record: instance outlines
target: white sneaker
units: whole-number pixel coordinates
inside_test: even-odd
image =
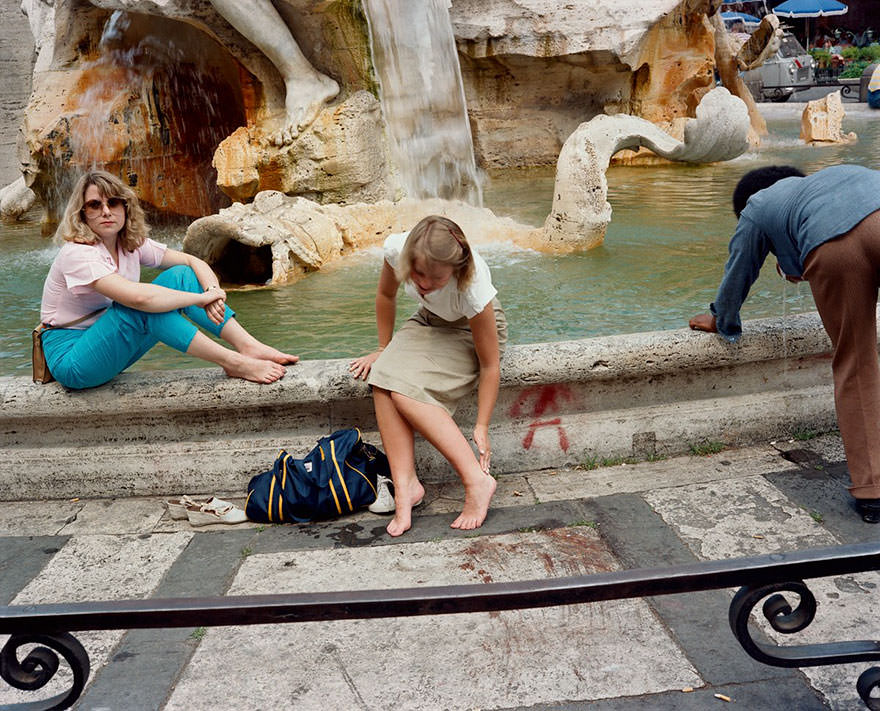
[[[390,490],[391,480],[385,476],[379,475],[377,478],[377,497],[375,501],[369,505],[368,510],[373,513],[380,514],[390,513],[395,511],[395,502]]]

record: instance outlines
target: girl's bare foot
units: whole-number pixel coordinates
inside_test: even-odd
[[[280,364],[293,364],[299,361],[299,357],[291,354],[284,353],[279,350],[257,341],[256,343],[243,347],[239,350],[241,354],[252,358],[271,361]]]
[[[465,503],[461,514],[452,522],[451,527],[463,530],[470,530],[480,527],[487,516],[489,505],[498,484],[492,476],[481,472],[479,477],[470,485],[465,486]]]
[[[411,509],[421,503],[425,493],[423,485],[416,478],[413,485],[395,484],[395,515],[386,528],[389,535],[396,538],[411,528]]]
[[[223,367],[228,376],[239,378],[258,383],[268,384],[276,381],[283,377],[286,371],[283,365],[269,360],[254,358],[241,354],[235,354],[239,357],[234,358],[229,365]]]

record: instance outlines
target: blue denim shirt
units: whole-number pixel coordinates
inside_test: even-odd
[[[806,177],[785,178],[751,196],[741,214],[734,234],[729,245],[729,255],[715,301],[710,306],[719,333],[731,342],[737,340],[742,332],[739,312],[768,254],[773,252],[783,272],[789,276],[802,276],[806,257],[816,247],[849,231],[870,214],[880,208],[880,171],[853,165],[841,165],[826,168]]]

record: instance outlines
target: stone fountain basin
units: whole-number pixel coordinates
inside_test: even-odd
[[[732,345],[717,336],[684,329],[510,347],[503,360],[501,389],[492,425],[493,470],[499,474],[572,466],[606,458],[668,456],[687,452],[692,445],[711,440],[737,446],[752,444],[787,431],[832,429],[835,423],[830,364],[830,344],[816,313],[748,321],[742,342]],[[243,495],[250,477],[269,468],[281,448],[304,455],[319,437],[342,427],[359,426],[369,441],[380,443],[367,385],[350,377],[347,359],[305,361],[290,368],[284,380],[266,387],[229,379],[214,369],[123,374],[103,387],[71,393],[57,383],[41,386],[20,377],[0,377],[3,407],[0,417],[0,498],[5,500],[162,495],[201,492]],[[425,442],[417,442],[417,470],[427,482],[455,481],[455,473]],[[474,397],[464,403],[456,419],[469,436],[476,410]]]

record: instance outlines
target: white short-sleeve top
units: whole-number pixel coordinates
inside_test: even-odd
[[[461,318],[471,319],[483,311],[488,304],[496,297],[497,291],[492,283],[489,267],[472,245],[470,248],[475,268],[474,276],[470,284],[463,290],[459,290],[457,280],[454,275],[442,288],[422,296],[411,281],[407,280],[404,285],[405,292],[429,311],[447,321],[455,321]],[[408,233],[394,233],[387,237],[383,246],[385,259],[392,268],[397,268]]]
[[[118,252],[118,267],[102,241],[92,245],[66,241],[55,258],[44,283],[41,308],[41,322],[50,325],[65,325],[81,317],[110,305],[112,300],[96,291],[92,285],[97,279],[116,273],[133,282],[139,282],[141,266],[159,267],[166,251],[166,245],[147,238],[142,246],[132,252],[128,252],[120,248]],[[71,328],[86,329],[97,319],[87,319]]]

